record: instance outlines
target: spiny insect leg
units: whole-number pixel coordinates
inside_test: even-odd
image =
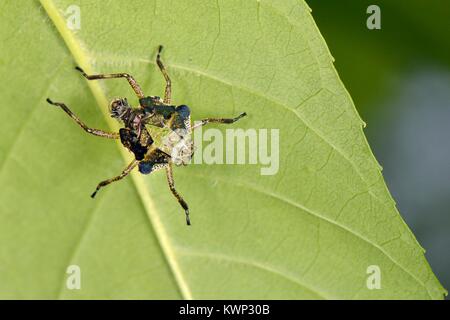
[[[177,199],[182,208],[185,210],[186,221],[187,225],[191,225],[188,206],[187,204],[177,191],[176,191],[173,177],[172,166],[170,162],[166,167],[167,180],[168,180],[169,187],[172,193]]]
[[[87,75],[84,71],[78,66],[74,68],[83,74],[82,75],[87,79],[90,80],[109,79],[122,78],[126,78],[126,79],[138,97],[139,99],[144,98],[144,94],[141,88],[134,78],[130,75],[126,73],[108,74]]]
[[[121,174],[117,176],[110,179],[105,180],[101,182],[97,185],[96,190],[92,193],[91,197],[94,198],[99,190],[103,187],[111,183],[122,179],[127,176],[138,163],[138,161],[137,160],[133,160],[122,172]]]
[[[166,104],[170,104],[171,102],[171,81],[169,76],[162,62],[160,57],[163,47],[161,44],[158,49],[158,52],[156,60],[158,66],[166,81],[165,93],[163,102]]]
[[[198,127],[203,126],[209,123],[214,123],[231,124],[237,121],[243,117],[247,115],[245,112],[234,118],[208,118],[201,120],[201,122],[195,125],[193,128],[194,129]]]
[[[113,139],[117,139],[120,137],[118,133],[105,132],[105,131],[97,129],[90,128],[79,119],[64,103],[56,102],[54,102],[48,98],[47,97],[47,102],[52,105],[58,106],[61,108],[88,133],[98,136]]]

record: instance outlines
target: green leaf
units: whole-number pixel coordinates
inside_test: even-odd
[[[422,250],[398,213],[363,134],[361,121],[332,64],[332,59],[304,1],[117,1],[105,3],[96,1],[44,1],[40,3],[28,1],[2,3],[1,40],[4,46],[0,60],[2,108],[0,147],[0,282],[0,298],[224,298],[344,299],[349,298],[442,298],[444,291],[428,266]],[[261,176],[259,165],[194,165],[174,169],[177,188],[190,205],[193,227],[186,227],[182,210],[168,189],[164,172],[143,176],[137,172],[101,191],[94,201],[89,196],[97,182],[119,174],[131,157],[119,143],[87,135],[59,109],[45,103],[47,97],[64,102],[91,127],[117,130],[118,126],[108,115],[108,101],[117,96],[126,96],[134,103],[138,102],[124,80],[86,81],[72,68],[78,64],[90,73],[128,72],[138,80],[148,95],[163,95],[164,81],[155,64],[156,47],[164,44],[163,59],[172,78],[174,104],[189,104],[194,119],[234,116],[245,110],[249,116],[234,124],[233,128],[280,129],[280,169],[277,175]],[[67,7],[76,4],[81,9],[81,30],[70,30],[66,25]],[[369,290],[366,285],[367,267],[377,264],[381,271],[381,290]],[[81,290],[67,290],[68,265],[78,265],[81,269]]]

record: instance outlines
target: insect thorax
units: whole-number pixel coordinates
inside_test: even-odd
[[[145,98],[140,99],[140,108],[136,108],[132,109],[121,118],[126,128],[121,130],[121,139],[124,146],[135,154],[137,160],[141,160],[144,158],[143,154],[147,155],[157,147],[161,150],[171,156],[171,161],[176,165],[186,165],[189,163],[193,153],[193,142],[191,136],[190,111],[188,107],[184,105],[179,106],[167,105],[163,103],[159,97],[154,96],[150,96]]]

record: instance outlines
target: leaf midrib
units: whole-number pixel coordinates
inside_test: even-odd
[[[144,209],[146,212],[163,256],[164,256],[182,298],[187,299],[192,299],[192,293],[185,279],[174,253],[165,229],[160,219],[153,201],[146,190],[145,183],[137,171],[132,171],[130,174],[135,188],[138,194]],[[88,56],[83,50],[80,45],[80,41],[75,38],[71,31],[66,28],[65,22],[52,0],[39,0],[45,11],[53,23],[74,59],[88,73],[92,73],[91,67],[89,62]],[[107,99],[98,82],[94,81],[88,81],[88,85],[109,127],[113,130],[118,131],[117,124],[115,124],[102,107],[108,104]],[[125,162],[129,161],[129,156],[118,140],[116,144]],[[87,232],[85,228],[83,232]]]

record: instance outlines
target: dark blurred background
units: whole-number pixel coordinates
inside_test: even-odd
[[[365,132],[373,152],[383,168],[384,177],[402,215],[426,251],[426,256],[433,270],[446,290],[450,288],[450,89],[450,0],[392,0],[376,1],[354,0],[307,0],[315,20],[325,39],[335,60],[335,65],[341,78],[351,95],[362,118],[367,124]],[[368,5],[378,5],[381,10],[381,30],[369,30],[366,26]]]

